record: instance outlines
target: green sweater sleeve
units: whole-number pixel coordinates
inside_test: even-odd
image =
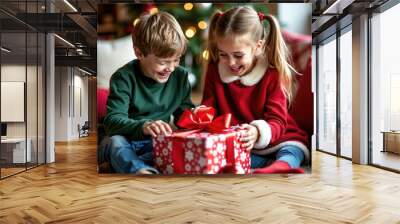
[[[194,108],[194,105],[191,100],[191,87],[188,79],[188,75],[186,71],[185,78],[183,79],[182,90],[182,100],[180,105],[175,111],[173,114],[174,118],[174,121],[175,125],[181,115],[185,109],[189,109]]]
[[[107,102],[107,114],[104,121],[105,128],[108,135],[124,135],[136,140],[142,139],[144,138],[143,131],[143,124],[151,119],[143,119],[137,120],[129,118],[128,114],[129,112],[130,100],[132,96],[133,90],[132,81],[126,76],[121,73],[116,72],[112,77],[110,81],[110,93]]]

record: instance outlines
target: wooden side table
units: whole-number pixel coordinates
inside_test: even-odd
[[[400,131],[385,131],[380,133],[383,133],[383,151],[381,152],[390,152],[398,154],[400,154]]]

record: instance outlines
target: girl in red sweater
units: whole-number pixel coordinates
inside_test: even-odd
[[[208,41],[211,58],[207,70],[202,105],[215,107],[218,114],[232,113],[232,125],[240,125],[247,130],[247,134],[241,140],[246,148],[251,151],[251,166],[255,173],[301,173],[305,172],[300,168],[301,162],[309,162],[308,138],[307,133],[298,126],[288,112],[288,108],[292,102],[296,91],[295,71],[288,62],[287,51],[278,23],[272,15],[265,15],[257,12],[253,9],[248,7],[235,7],[223,13],[219,12],[213,15],[210,25]],[[264,26],[265,21],[269,26]]]

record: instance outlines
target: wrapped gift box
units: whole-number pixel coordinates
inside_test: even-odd
[[[241,146],[240,138],[243,134],[244,130],[237,127],[224,130],[222,133],[211,133],[203,131],[193,131],[178,133],[169,136],[161,135],[153,139],[154,155],[156,168],[162,173],[167,174],[207,174],[228,173],[243,174],[250,173],[250,154],[246,149]]]

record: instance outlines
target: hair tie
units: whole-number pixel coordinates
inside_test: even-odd
[[[260,12],[257,13],[260,21],[264,21],[262,20],[266,19],[266,17],[264,13]]]
[[[224,14],[222,12],[218,11],[216,15],[218,16],[218,18],[222,16]]]

